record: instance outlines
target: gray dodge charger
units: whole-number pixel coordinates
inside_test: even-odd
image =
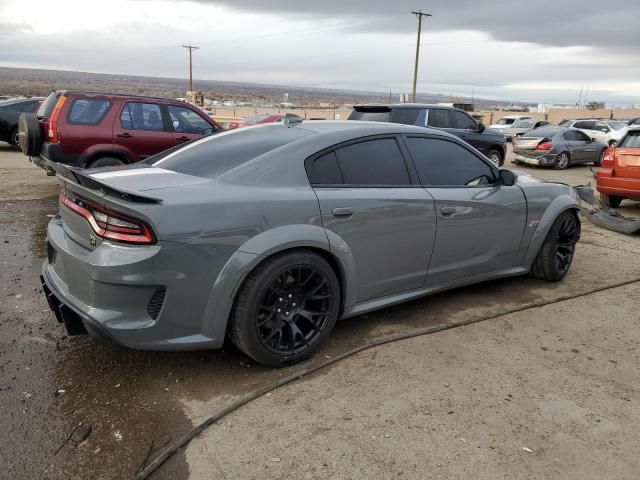
[[[205,138],[131,166],[79,171],[54,164],[61,188],[59,213],[48,225],[48,258],[43,265],[43,288],[52,309],[71,334],[87,333],[133,348],[167,350],[221,348],[226,337],[251,358],[275,367],[308,358],[328,336],[337,320],[445,290],[492,279],[529,274],[550,281],[560,281],[569,270],[580,233],[577,196],[571,186],[538,180],[522,173],[498,169],[468,144],[445,132],[395,124],[360,122],[288,121],[283,124],[244,128]]]

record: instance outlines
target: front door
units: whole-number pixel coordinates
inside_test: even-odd
[[[461,143],[440,138],[417,136],[407,136],[405,140],[418,172],[420,179],[426,190],[435,200],[437,227],[436,240],[428,270],[427,285],[433,285],[510,268],[518,265],[521,259],[520,246],[525,228],[527,208],[524,194],[518,186],[505,186],[497,184],[497,170]]]
[[[172,134],[169,129],[168,122],[163,116],[161,106],[155,103],[125,102],[119,116],[115,119],[113,129],[113,142],[117,149],[119,145],[133,154],[135,160],[141,160],[172,147],[174,143]]]
[[[348,252],[352,256],[357,282],[356,303],[422,287],[435,238],[435,220],[434,201],[425,190],[411,180],[404,157],[395,137],[385,137],[343,145],[317,158],[310,159],[307,164],[310,179],[319,200],[323,226],[333,234],[329,236],[331,248]]]
[[[204,116],[192,109],[187,107],[168,105],[167,110],[170,119],[173,132],[174,144],[178,145],[216,132],[215,126],[204,118]]]
[[[563,133],[563,138],[569,150],[572,163],[581,163],[595,160],[597,156],[596,150],[597,146],[588,135],[582,131],[576,130],[570,130]]]

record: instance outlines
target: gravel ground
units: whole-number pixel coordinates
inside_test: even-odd
[[[477,476],[481,478],[626,478],[637,466],[638,423],[637,310],[639,286],[635,285],[435,335],[375,349],[261,399],[212,428],[161,468],[153,478],[228,478],[432,478]],[[0,197],[0,428],[6,433],[0,441],[0,478],[130,478],[148,456],[189,430],[194,423],[253,390],[295,370],[268,370],[252,363],[231,347],[211,352],[165,353],[130,351],[83,337],[68,338],[48,309],[37,278],[45,251],[46,222],[57,211],[56,182],[11,149],[0,146],[0,170],[4,177]],[[339,323],[330,341],[309,365],[380,336],[432,325],[454,322],[582,292],[640,276],[639,237],[626,237],[586,224],[572,271],[566,281],[551,285],[529,278],[508,279],[449,292]],[[582,185],[591,179],[588,169],[579,166],[566,171],[534,170],[536,175]],[[624,214],[640,216],[639,204],[624,202]]]

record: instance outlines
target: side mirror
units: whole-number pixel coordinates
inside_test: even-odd
[[[509,186],[513,186],[515,183],[516,179],[515,175],[512,171],[504,169],[500,169],[502,170],[499,170],[499,183],[500,185]]]
[[[592,143],[597,141],[598,140],[594,137],[592,137],[591,140]]]
[[[609,131],[610,130],[606,128],[602,128],[601,131],[605,133],[608,133]]]
[[[202,134],[206,136],[207,135],[211,135],[213,132],[213,128],[206,128],[202,130]]]
[[[486,127],[481,121],[478,125],[478,130],[477,128],[478,133],[483,133],[486,129]]]

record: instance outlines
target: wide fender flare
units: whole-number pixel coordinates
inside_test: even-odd
[[[546,209],[529,244],[525,258],[525,265],[532,265],[541,248],[543,243],[546,238],[551,227],[560,214],[565,211],[572,210],[578,211],[580,207],[578,201],[570,195],[565,194],[556,197]]]
[[[266,259],[280,252],[297,248],[312,248],[321,250],[331,256],[338,268],[342,289],[343,305],[350,305],[355,297],[354,259],[346,243],[334,233],[316,225],[302,224],[277,227],[263,232],[251,238],[233,253],[220,271],[210,292],[205,309],[203,323],[203,333],[217,340],[220,345],[224,338],[230,313],[237,293],[248,274]]]

